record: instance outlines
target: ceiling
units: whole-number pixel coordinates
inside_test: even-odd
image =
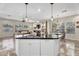
[[[23,20],[21,19],[25,18],[26,14],[26,5],[23,3],[0,3],[0,17],[6,17],[15,19],[19,20]],[[27,14],[28,18],[30,18],[36,20],[50,19],[51,17],[51,5],[48,3],[30,3],[29,5],[28,3],[27,10]],[[79,4],[77,3],[54,3],[53,6],[53,17],[56,18],[61,17],[68,16],[76,14],[79,14]]]

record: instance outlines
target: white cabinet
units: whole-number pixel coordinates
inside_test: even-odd
[[[2,41],[2,46],[4,47],[1,47],[5,50],[10,50],[14,49],[14,41],[13,40],[15,39],[11,38],[7,39],[9,38],[6,39]]]
[[[58,55],[59,45],[59,40],[41,40],[41,55],[44,56],[54,56]]]
[[[21,39],[21,40],[18,40],[19,42],[18,42],[18,45],[19,47],[18,47],[18,50],[17,50],[18,52],[17,53],[19,56],[39,56],[40,55],[40,41],[39,40],[32,40],[32,39]],[[17,40],[17,39],[16,39]],[[17,47],[16,48],[17,48]]]
[[[48,40],[45,39],[45,40],[44,39],[43,40],[40,40],[40,39],[16,39],[16,41],[17,41],[16,43],[16,48],[18,47],[18,49],[16,49],[17,55],[19,55],[19,56],[55,56],[58,55],[58,49],[59,49],[59,39],[54,39],[54,40],[48,39]],[[18,41],[17,40],[18,40]],[[18,43],[17,42],[18,42]]]

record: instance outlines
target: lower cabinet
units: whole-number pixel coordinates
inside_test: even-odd
[[[44,56],[57,56],[59,52],[59,40],[41,40],[41,55]]]
[[[16,50],[18,56],[55,56],[55,55],[58,55],[59,44],[58,44],[59,42],[58,38],[57,40],[39,40],[39,39],[36,39],[34,40],[34,39],[15,39],[19,41],[16,41],[16,47],[17,49]],[[17,48],[18,47],[18,48]]]
[[[40,40],[33,40],[29,39],[31,40],[21,39],[23,40],[18,40],[18,47],[17,52],[18,50],[17,54],[20,56],[39,56],[40,54]],[[17,47],[16,46],[16,48],[17,48]]]

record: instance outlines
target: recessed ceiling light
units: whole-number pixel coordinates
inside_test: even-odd
[[[8,15],[6,16],[10,16],[12,15]]]
[[[41,11],[40,8],[36,11],[40,12]]]
[[[67,10],[62,10],[62,14],[63,13],[67,12]]]

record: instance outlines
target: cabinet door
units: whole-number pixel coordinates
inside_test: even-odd
[[[19,41],[19,55],[22,56],[39,56],[40,54],[40,40],[34,40],[30,39],[26,40],[28,39],[24,40],[26,39],[22,39],[20,40]]]
[[[59,44],[59,40],[41,40],[41,55],[44,56],[54,56],[58,55]]]

